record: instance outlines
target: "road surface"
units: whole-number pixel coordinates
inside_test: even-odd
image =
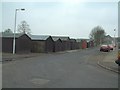
[[[99,48],[90,48],[90,49],[74,51],[72,53],[71,51],[64,53],[59,53],[47,54],[41,55],[37,57],[27,58],[25,59],[8,62],[3,64],[3,88],[118,88],[118,74],[108,70],[106,70],[97,65],[97,63],[98,61],[103,59],[107,56],[107,52],[101,52],[100,53]]]

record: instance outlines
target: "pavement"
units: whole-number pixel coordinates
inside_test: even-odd
[[[8,61],[12,61],[20,59],[28,58],[35,57],[42,55],[45,55],[42,53],[35,53],[21,54],[14,54],[14,55],[11,53],[2,53],[2,62]]]
[[[48,54],[55,54],[66,53],[75,52],[79,50],[67,50],[65,51],[56,52],[46,53],[34,53],[20,54],[14,54],[14,55],[11,53],[2,53],[2,60],[0,60],[0,62],[11,61],[17,60],[20,59],[28,58],[35,57]]]
[[[110,51],[104,59],[100,61],[98,61],[98,65],[106,69],[120,74],[120,68],[115,62],[116,59],[117,61],[117,57],[118,53],[117,55],[118,51],[116,48],[116,50]],[[105,53],[104,51],[103,53]]]

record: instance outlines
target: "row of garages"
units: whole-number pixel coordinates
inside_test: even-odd
[[[85,39],[72,39],[68,37],[59,36],[55,36],[39,35],[34,35],[20,34],[16,34],[15,37],[16,41],[15,39],[16,42],[14,43],[16,43],[15,50],[16,53],[28,53],[32,52],[37,53],[41,53],[56,52],[68,50],[83,49],[87,48],[92,47],[94,46],[94,42],[93,41],[89,41]],[[2,34],[1,41],[2,39],[2,52],[5,52],[12,53],[13,49],[13,34]]]

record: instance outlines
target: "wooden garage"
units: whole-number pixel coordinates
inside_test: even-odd
[[[2,51],[2,33],[0,33],[0,54]]]
[[[15,53],[30,53],[31,51],[31,41],[30,37],[26,34],[16,33],[15,35],[15,39],[16,43],[15,41],[16,44],[15,49]],[[2,52],[12,53],[13,51],[13,40],[14,34],[4,34],[3,32],[2,37]]]
[[[62,51],[63,46],[62,41],[59,37],[55,36],[52,36],[52,38],[54,42],[54,52],[57,52]]]
[[[71,50],[73,50],[77,49],[77,44],[76,39],[70,39]]]
[[[86,39],[76,39],[77,44],[77,48],[82,49],[86,49],[87,47],[87,43]]]
[[[64,37],[60,36],[59,38],[61,39],[63,45],[62,49],[63,51],[68,50],[72,49],[71,48],[70,42],[70,38],[68,37]]]
[[[82,49],[82,43],[81,39],[76,39],[77,45],[77,49]]]
[[[32,41],[32,45],[31,52],[38,53],[44,53],[53,52],[54,50],[54,42],[51,36],[45,35],[28,35],[30,36]]]
[[[89,40],[87,43],[87,47],[89,48],[94,47],[94,41],[93,40]]]
[[[82,48],[82,49],[86,49],[87,47],[87,41],[84,39],[81,40]]]
[[[87,44],[87,48],[90,48],[90,40],[86,40]]]

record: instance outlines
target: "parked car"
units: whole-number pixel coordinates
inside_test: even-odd
[[[107,45],[101,45],[100,47],[100,51],[109,52],[110,50],[109,46]]]
[[[110,44],[107,46],[111,49],[109,50],[113,50],[114,49],[114,45]]]
[[[118,44],[118,59],[114,62],[120,66],[120,41]]]
[[[118,52],[118,59],[114,62],[120,66],[120,49]]]

